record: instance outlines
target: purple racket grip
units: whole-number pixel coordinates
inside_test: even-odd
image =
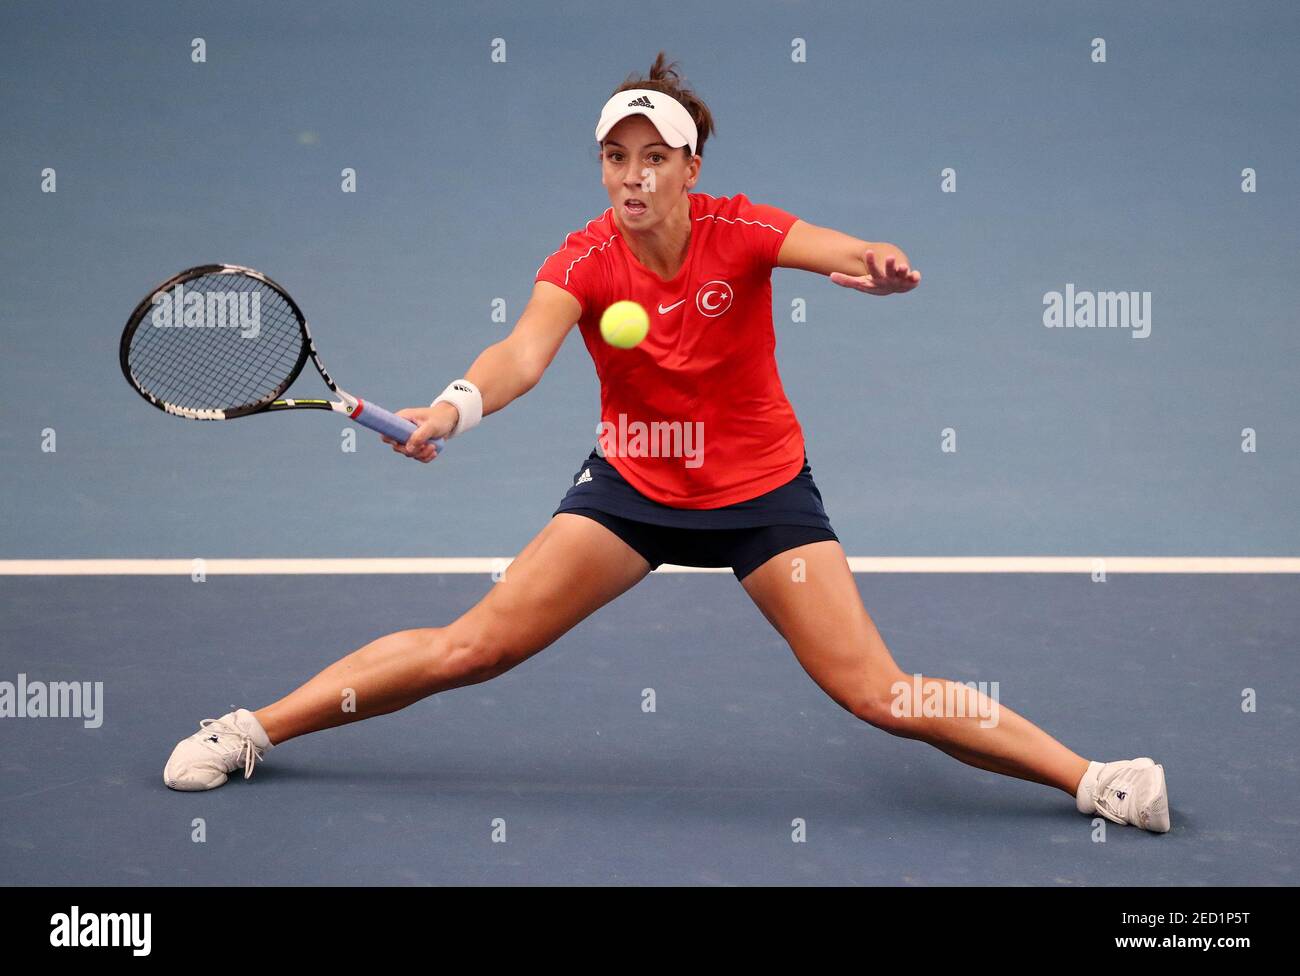
[[[356,408],[350,415],[351,419],[365,427],[404,444],[417,429],[417,425],[407,419],[400,417],[373,403],[358,399]],[[431,441],[440,455],[444,448],[444,440],[439,438]]]

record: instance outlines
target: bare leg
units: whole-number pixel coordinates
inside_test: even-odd
[[[1009,776],[1053,786],[1073,797],[1089,763],[1036,726],[998,702],[996,725],[983,728],[980,717],[991,704],[979,691],[938,678],[920,678],[921,698],[940,692],[962,698],[965,707],[956,714],[926,716],[915,692],[913,678],[898,667],[865,608],[839,543],[819,542],[778,554],[745,578],[742,586],[777,630],[787,640],[805,670],[838,704],[871,724],[899,736],[927,742],[967,764]],[[792,579],[792,559],[803,559],[806,567],[802,583]],[[909,697],[907,716],[899,716],[893,706],[901,694]]]
[[[306,733],[392,712],[440,691],[485,681],[506,671],[541,650],[587,616],[634,585],[650,571],[645,560],[601,524],[579,515],[557,514],[510,565],[503,579],[476,605],[447,627],[410,630],[386,635],[334,663],[292,693],[254,713],[274,745]],[[355,710],[344,710],[345,695],[355,702]]]

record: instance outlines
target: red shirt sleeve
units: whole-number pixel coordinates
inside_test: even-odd
[[[774,206],[752,203],[744,194],[732,197],[735,226],[741,230],[742,237],[749,245],[758,271],[767,275],[776,265],[779,252],[789,230],[800,219],[793,214]]]
[[[575,297],[581,306],[581,314],[585,315],[590,308],[602,308],[609,303],[605,300],[608,272],[603,259],[603,252],[612,242],[613,238],[602,240],[587,229],[569,234],[561,248],[547,257],[537,272],[534,281],[547,281],[565,290]]]

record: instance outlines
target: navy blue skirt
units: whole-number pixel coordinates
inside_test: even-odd
[[[556,513],[578,508],[591,508],[625,518],[657,525],[701,529],[753,528],[781,524],[831,528],[820,493],[813,480],[806,456],[802,470],[789,482],[753,499],[714,509],[682,509],[662,504],[640,493],[595,448],[574,475],[572,485],[560,503]]]
[[[664,505],[640,493],[595,449],[573,476],[573,483],[554,514],[569,513],[588,517],[607,527],[647,560],[652,569],[665,563],[699,567],[730,567],[739,580],[779,553],[814,542],[837,541],[806,458],[802,470],[787,483],[753,499],[714,509],[682,509]]]

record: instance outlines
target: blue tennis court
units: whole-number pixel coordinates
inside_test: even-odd
[[[815,687],[728,574],[657,573],[532,660],[486,684],[444,693],[396,714],[294,740],[269,753],[252,778],[203,794],[170,793],[161,784],[161,762],[195,720],[280,693],[346,650],[389,628],[422,623],[424,603],[450,615],[470,607],[492,583],[489,575],[180,577],[3,578],[5,647],[33,647],[31,676],[104,681],[102,727],[88,730],[77,718],[8,721],[0,801],[6,883],[79,885],[302,884],[730,884],[1293,885],[1297,830],[1295,634],[1300,621],[1296,579],[1290,575],[1133,575],[1094,584],[1086,574],[858,574],[863,597],[903,668],[998,683],[1004,701],[1087,755],[1155,754],[1167,769],[1175,827],[1162,837],[1109,824],[1103,843],[1065,795],[960,765],[931,748],[876,731],[836,707]],[[1258,711],[1243,712],[1242,692],[1258,693]],[[645,688],[655,691],[655,712],[641,710]]]

